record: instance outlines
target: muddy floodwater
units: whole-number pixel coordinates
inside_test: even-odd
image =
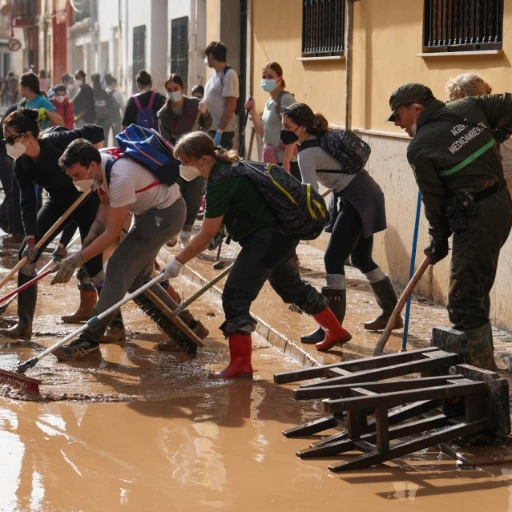
[[[215,382],[207,379],[207,369],[221,368],[228,358],[228,349],[217,328],[223,319],[217,305],[204,296],[191,310],[212,332],[193,361],[178,352],[158,353],[155,343],[167,338],[132,304],[122,308],[129,336],[125,345],[102,345],[102,357],[70,365],[56,362],[52,355],[44,359],[27,374],[42,381],[40,401],[21,400],[8,393],[0,399],[0,511],[76,512],[149,511],[195,512],[200,511],[286,512],[335,511],[395,511],[400,510],[451,511],[512,510],[512,464],[500,448],[474,456],[474,466],[464,466],[434,448],[372,469],[338,474],[330,473],[326,466],[345,459],[301,460],[294,454],[319,438],[286,439],[282,430],[323,416],[321,402],[295,402],[291,397],[292,386],[276,386],[272,374],[300,367],[258,335],[254,337],[253,363],[256,370],[254,381]],[[35,334],[30,342],[0,342],[0,368],[13,369],[18,362],[34,355],[78,327],[61,323],[60,316],[73,311],[79,298],[74,283],[53,288],[43,281],[34,328]],[[193,291],[188,283],[178,279],[177,289],[186,294]],[[15,317],[15,302],[3,316],[7,323]]]

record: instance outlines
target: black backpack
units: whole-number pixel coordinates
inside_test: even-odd
[[[237,72],[237,74],[239,85],[239,93],[236,104],[235,110],[235,114],[238,115],[243,112],[245,103],[245,98],[241,80],[240,81],[240,77]],[[233,69],[236,72],[231,66],[227,65],[222,71],[221,80],[221,85],[224,86],[224,78],[229,69]]]
[[[281,233],[303,240],[309,240],[316,239],[322,232],[329,218],[326,206],[323,197],[312,188],[311,184],[306,184],[299,181],[283,168],[273,164],[267,164],[256,162],[243,161],[215,171],[210,177],[208,183],[214,184],[219,181],[235,176],[247,176],[256,187],[270,206],[278,221],[278,228]]]

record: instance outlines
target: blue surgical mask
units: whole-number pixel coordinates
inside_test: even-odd
[[[266,80],[262,80],[261,82],[261,86],[264,91],[270,93],[274,91],[278,86],[277,81],[273,79],[270,79]]]
[[[171,101],[172,102],[179,102],[182,98],[183,96],[181,91],[176,91],[174,92],[168,92],[168,97]]]

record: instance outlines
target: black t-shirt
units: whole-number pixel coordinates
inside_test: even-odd
[[[80,89],[77,95],[73,100],[72,104],[73,103],[75,115],[81,113],[79,112],[86,111],[82,119],[85,123],[94,123],[96,120],[96,116],[94,100],[94,93],[92,88],[88,84],[84,84]]]
[[[138,110],[132,95],[128,100],[123,120],[121,125],[128,126],[133,123],[135,124]],[[154,99],[152,110],[153,110],[155,114],[155,118],[158,111],[163,107],[166,102],[166,98],[159,93],[155,93],[156,95]],[[140,103],[143,108],[148,106],[151,96],[155,91],[148,91],[137,95],[138,99]]]

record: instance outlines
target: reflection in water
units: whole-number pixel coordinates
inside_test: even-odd
[[[45,493],[42,475],[36,470],[34,470],[32,476],[32,490],[30,500],[30,510],[35,511],[44,510],[42,506]]]
[[[18,502],[17,497],[20,481],[22,464],[25,453],[25,447],[19,436],[13,433],[2,430],[0,430],[0,451],[1,455],[0,474],[0,510],[16,510]]]

